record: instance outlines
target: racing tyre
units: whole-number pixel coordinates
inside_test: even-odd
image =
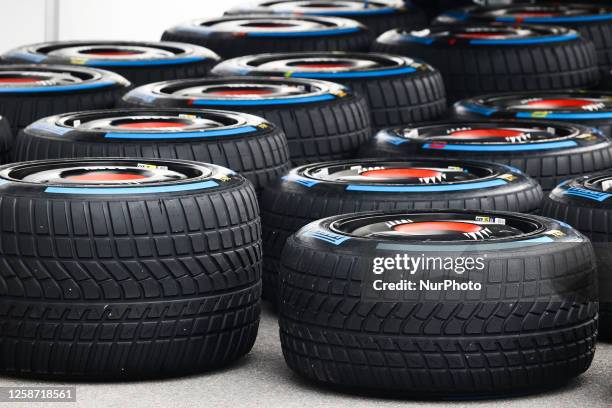
[[[418,8],[406,3],[402,0],[376,0],[365,2],[361,0],[334,0],[330,1],[312,0],[260,0],[254,5],[240,6],[225,13],[227,15],[263,14],[286,15],[308,15],[344,17],[358,21],[368,27],[376,36],[392,28],[401,27],[410,29],[425,26],[428,22],[426,15]]]
[[[279,317],[282,350],[289,368],[308,379],[337,386],[358,388],[363,390],[396,391],[419,397],[444,398],[479,396],[491,397],[541,391],[564,383],[587,370],[593,359],[597,329],[596,273],[593,249],[588,239],[568,226],[547,218],[509,213],[446,210],[436,211],[369,212],[336,216],[313,222],[288,239],[282,258]]]
[[[64,41],[30,45],[17,48],[5,54],[7,60],[19,63],[51,64],[68,65],[72,64],[105,69],[118,73],[130,81],[135,86],[165,80],[205,76],[213,65],[221,59],[216,54],[205,48],[189,44],[166,42],[116,42]]]
[[[363,51],[367,50],[372,40],[372,35],[366,27],[355,21],[345,18],[306,16],[283,16],[279,15],[259,16],[227,16],[214,19],[190,21],[169,29],[162,35],[162,40],[196,44],[212,49],[224,58],[228,58],[259,53],[273,52],[326,51],[330,50]]]
[[[596,85],[599,80],[599,71],[597,67],[597,57],[594,45],[571,30],[562,27],[487,25],[456,25],[442,26],[420,31],[408,31],[400,28],[383,33],[375,42],[372,50],[419,58],[433,65],[442,73],[449,98],[453,101],[472,96],[498,92],[549,90],[575,88]]]
[[[246,56],[225,61],[213,68],[212,73],[217,76],[238,75],[277,76],[300,78],[322,79],[342,83],[366,98],[371,112],[373,128],[377,129],[404,124],[438,119],[446,113],[446,98],[443,81],[439,72],[430,65],[405,57],[384,54],[327,52],[319,53],[269,54]]]
[[[254,188],[246,179],[222,167],[196,162],[155,159],[92,159],[36,161],[9,165],[0,168],[1,264],[0,287],[0,370],[5,374],[78,379],[121,379],[178,375],[224,366],[250,351],[256,336],[259,318],[260,276],[260,223]]]
[[[136,88],[124,96],[122,105],[127,106],[158,108],[168,108],[181,107],[193,109],[198,108],[223,109],[246,112],[266,119],[282,128],[287,136],[291,160],[294,165],[353,157],[360,146],[371,137],[371,131],[367,105],[363,97],[354,94],[343,86],[333,83],[308,79],[241,77],[222,77],[156,83]]]
[[[0,116],[0,164],[4,164],[10,162],[11,151],[13,144],[13,137],[10,125],[4,117]]]
[[[443,156],[449,158],[493,161],[515,167],[537,180],[545,191],[550,191],[565,179],[592,172],[612,168],[612,141],[596,129],[571,123],[510,120],[501,121],[461,122],[443,122],[399,129],[386,129],[377,133],[370,144],[362,147],[359,153],[359,157],[438,157]]]
[[[22,131],[15,147],[16,161],[44,159],[91,157],[136,157],[191,160],[219,165],[235,170],[251,181],[258,190],[287,172],[289,168],[289,154],[285,134],[276,126],[258,117],[242,113],[209,110],[161,109],[130,109],[80,112],[53,116],[39,120]]]
[[[434,24],[443,24],[465,22],[498,22],[506,24],[530,24],[563,26],[576,30],[585,38],[593,42],[596,48],[598,64],[602,70],[612,70],[612,6],[602,4],[598,5],[592,4],[564,4],[560,2],[538,2],[539,4],[515,4],[506,6],[486,7],[470,7],[446,12],[436,19]]]
[[[543,213],[548,216],[566,222],[587,236],[592,240],[598,260],[598,271],[600,308],[599,313],[600,318],[599,335],[601,339],[612,340],[612,252],[610,246],[612,242],[612,231],[609,219],[612,212],[612,188],[612,174],[608,171],[569,180],[559,186],[546,197],[543,203]]]
[[[389,161],[370,159],[312,164],[296,168],[281,180],[265,189],[260,203],[262,212],[264,255],[263,279],[265,297],[272,300],[276,298],[278,265],[283,247],[287,238],[303,226],[312,221],[333,215],[379,209],[439,209],[443,208],[505,210],[529,213],[538,210],[543,193],[538,183],[517,170],[507,166],[490,163],[442,160]]]
[[[70,66],[32,65],[0,65],[0,115],[5,117],[9,122],[15,135],[29,124],[43,117],[66,112],[93,109],[104,109],[113,107],[117,99],[126,91],[130,84],[127,80],[117,74],[107,71],[91,68]]]
[[[612,138],[612,92],[602,91],[567,91],[559,92],[514,93],[495,95],[486,95],[467,99],[457,102],[454,107],[455,116],[462,120],[499,119],[512,119],[550,121],[561,121],[581,124],[585,126],[597,128],[607,136]]]

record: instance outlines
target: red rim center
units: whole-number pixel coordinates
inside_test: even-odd
[[[542,109],[554,109],[570,107],[582,107],[592,105],[594,101],[579,99],[546,99],[544,100],[532,101],[525,104],[530,107]]]
[[[66,180],[75,181],[80,181],[89,182],[94,181],[101,182],[120,181],[124,181],[139,180],[147,178],[145,175],[125,172],[97,171],[92,171],[81,174],[70,176],[65,177]]]
[[[212,95],[231,96],[239,96],[260,95],[267,95],[272,94],[272,91],[266,89],[246,88],[235,88],[231,89],[214,91],[207,92]]]
[[[305,62],[299,63],[293,66],[304,68],[327,69],[336,68],[346,68],[354,66],[351,62],[344,62],[338,61],[340,62]]]
[[[473,129],[471,130],[463,130],[451,133],[450,136],[459,138],[470,139],[502,138],[520,136],[524,133],[516,130],[506,129]]]
[[[181,128],[187,126],[187,124],[181,122],[163,121],[143,121],[139,122],[132,122],[120,124],[115,127],[124,128],[146,129],[161,128]]]
[[[479,231],[483,228],[476,224],[464,222],[438,221],[432,221],[430,222],[422,222],[403,224],[394,226],[393,229],[395,231],[412,235],[424,235],[433,232],[445,232],[468,233],[474,233]]]
[[[44,79],[43,78],[32,76],[31,77],[27,76],[18,76],[14,77],[0,77],[0,83],[12,84],[12,83],[16,84],[25,83],[34,83],[39,82]]]
[[[387,169],[373,170],[367,171],[361,174],[361,175],[365,177],[382,178],[389,178],[391,179],[396,178],[400,179],[409,178],[428,178],[437,177],[441,175],[441,173],[434,170],[414,168],[396,168],[394,169]]]

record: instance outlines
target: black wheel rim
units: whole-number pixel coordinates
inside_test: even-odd
[[[524,217],[506,214],[500,215],[493,215],[484,213],[466,212],[440,211],[434,213],[428,212],[409,212],[402,214],[389,214],[358,216],[353,216],[333,222],[330,227],[333,231],[346,235],[365,238],[380,238],[392,240],[428,242],[479,241],[490,241],[524,237],[538,232],[543,229],[543,225],[535,220]]]

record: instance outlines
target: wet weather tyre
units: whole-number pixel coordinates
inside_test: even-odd
[[[409,29],[415,29],[427,25],[428,21],[427,17],[422,10],[401,0],[376,0],[365,3],[361,0],[353,0],[338,2],[335,8],[333,1],[320,6],[320,2],[314,1],[291,0],[269,1],[263,0],[251,6],[239,6],[225,13],[226,15],[247,14],[274,14],[285,15],[290,14],[311,15],[332,16],[349,18],[358,21],[370,29],[374,35],[378,35],[390,29],[401,27]]]
[[[212,74],[221,76],[236,75],[278,76],[322,79],[340,83],[366,98],[370,111],[373,130],[410,123],[440,119],[446,112],[447,104],[444,83],[439,71],[430,65],[410,58],[393,55],[370,53],[350,53],[328,52],[326,53],[306,53],[254,55],[224,61],[213,68]]]
[[[161,40],[196,44],[213,50],[224,58],[230,58],[247,55],[271,52],[334,51],[367,51],[372,40],[372,35],[366,27],[355,21],[344,18],[308,16],[229,16],[208,20],[193,21],[165,30]]]
[[[7,60],[17,63],[26,63],[68,65],[74,64],[113,71],[129,80],[135,86],[166,80],[199,77],[205,76],[213,66],[219,61],[220,57],[210,50],[192,44],[164,42],[61,41],[63,42],[42,43],[20,47],[7,52],[4,56]]]
[[[404,55],[424,60],[439,69],[444,79],[448,96],[451,101],[489,93],[581,88],[596,85],[599,80],[599,71],[597,67],[597,57],[594,45],[570,30],[561,27],[531,26],[520,27],[476,25],[472,26],[455,25],[432,28],[430,34],[424,35],[420,32],[410,32],[399,29],[389,31],[380,36],[373,45],[373,51]],[[526,32],[523,39],[515,39],[522,32]]]
[[[341,85],[324,81],[292,78],[228,77],[161,82],[139,87],[126,94],[121,102],[122,106],[161,108],[176,107],[222,109],[245,112],[265,119],[283,129],[287,139],[291,161],[295,165],[354,157],[360,146],[368,141],[371,136],[370,120],[365,99]]]
[[[15,161],[47,159],[89,157],[137,157],[191,160],[223,166],[238,172],[252,182],[258,191],[287,172],[290,168],[288,147],[284,133],[277,126],[258,117],[242,113],[211,110],[161,109],[133,109],[93,111],[59,115],[43,119],[29,126],[20,133],[15,149]]]
[[[503,396],[557,387],[587,370],[593,358],[597,331],[597,302],[592,296],[596,283],[595,257],[589,241],[576,231],[553,220],[516,214],[467,211],[408,211],[384,212],[380,211],[332,217],[311,223],[290,238],[283,252],[280,283],[279,322],[283,354],[290,368],[307,379],[336,386],[383,391],[395,391],[414,396],[441,398],[468,396]],[[389,270],[380,275],[373,275],[374,258],[406,255],[419,257],[442,256],[451,260],[468,256],[472,244],[483,261],[482,269],[465,273],[482,285],[480,292],[450,288],[446,290],[418,289],[411,293],[386,291],[374,293],[375,281],[396,282],[394,276],[411,277]],[[424,267],[417,271],[417,280],[441,282],[441,275],[434,269]],[[473,230],[486,228],[488,235],[475,241],[466,239],[459,231],[469,226]],[[514,236],[497,237],[498,232],[518,229],[517,219],[541,228],[521,230]],[[534,291],[513,290],[518,285],[549,287],[547,295]],[[442,245],[443,253],[434,249],[443,238],[450,239]],[[434,236],[428,228],[440,224]],[[487,219],[505,224],[493,226]],[[534,245],[533,239],[548,242]],[[387,247],[405,247],[395,251]],[[558,278],[566,283],[557,285]],[[487,240],[496,237],[496,243]]]
[[[610,204],[609,181],[612,177],[609,171],[572,179],[560,185],[544,199],[542,212],[546,216],[560,220],[569,224],[591,239],[598,259],[598,282],[600,307],[599,314],[600,318],[599,337],[606,340],[612,340],[612,277],[610,273],[612,266],[612,260],[610,246],[612,242],[612,230],[608,220],[612,213],[612,205]]]
[[[4,116],[10,123],[14,135],[33,122],[44,117],[56,114],[83,110],[112,108],[116,102],[127,90],[130,83],[122,77],[112,72],[90,68],[69,66],[25,65],[0,65],[0,115]]]
[[[254,188],[247,180],[225,168],[196,162],[155,159],[67,159],[29,162],[1,167],[0,234],[3,244],[0,250],[0,371],[16,375],[80,379],[120,379],[167,376],[196,372],[226,365],[248,352],[255,341],[259,318],[261,244],[258,210]]]
[[[260,202],[264,251],[263,280],[265,298],[274,301],[277,294],[278,268],[282,250],[287,238],[309,222],[332,215],[382,209],[430,209],[459,208],[514,211],[527,213],[538,211],[542,197],[542,190],[536,181],[506,166],[479,162],[425,159],[410,161],[403,159],[392,161],[365,159],[361,160],[330,162],[303,166],[292,170],[285,178],[265,189]]]
[[[524,172],[539,182],[544,191],[550,191],[563,181],[572,177],[606,169],[612,168],[612,141],[594,128],[569,123],[508,120],[504,121],[443,122],[399,129],[388,129],[378,132],[369,144],[365,145],[360,149],[359,157],[444,157],[458,159],[491,161],[512,166]]]
[[[561,121],[571,123],[576,123],[595,128],[604,133],[607,137],[612,137],[612,91],[597,91],[581,90],[579,91],[555,91],[543,92],[494,94],[465,99],[455,103],[453,115],[460,120],[499,119],[520,119],[537,120],[546,123],[550,121]]]
[[[0,164],[9,163],[11,158],[11,150],[13,146],[14,141],[12,132],[9,124],[6,118],[0,116]]]

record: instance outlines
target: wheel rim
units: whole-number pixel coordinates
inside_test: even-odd
[[[305,17],[301,18],[293,17],[271,16],[263,16],[261,17],[245,17],[225,18],[221,20],[214,20],[201,22],[200,25],[210,30],[220,32],[243,33],[272,32],[280,33],[299,32],[323,30],[337,27],[338,25],[331,20],[316,18],[309,18]]]
[[[26,164],[9,170],[8,178],[34,184],[53,185],[119,186],[132,185],[147,185],[168,182],[183,181],[198,177],[208,177],[213,173],[205,167],[197,169],[184,164],[173,163],[168,166],[161,166],[154,163],[140,163],[133,161],[100,160],[101,161],[82,161],[49,163],[41,164],[33,161],[30,165]]]
[[[12,70],[8,67],[7,70],[0,71],[0,87],[5,88],[19,88],[30,87],[53,86],[69,85],[82,83],[86,78],[80,77],[74,73],[54,71],[47,71],[42,69],[38,70],[34,69],[30,70]]]
[[[84,131],[89,130],[111,132],[141,132],[154,133],[158,132],[165,133],[169,131],[178,131],[185,132],[193,130],[216,129],[244,126],[248,121],[241,115],[227,112],[206,111],[208,112],[194,111],[181,112],[161,111],[96,111],[69,115],[60,119],[58,125]]]
[[[607,95],[592,93],[581,93],[572,94],[554,93],[546,94],[543,96],[522,98],[515,96],[507,96],[493,97],[480,100],[482,104],[496,107],[501,109],[519,111],[543,111],[566,112],[570,113],[583,112],[612,111],[612,95]]]
[[[580,130],[571,126],[553,125],[536,125],[529,123],[518,123],[514,124],[502,123],[461,123],[446,125],[437,125],[419,128],[401,130],[396,134],[400,137],[420,142],[427,142],[454,143],[458,142],[470,144],[521,144],[536,143],[546,141],[555,141],[574,138],[581,134]]]
[[[543,227],[539,222],[519,216],[509,215],[492,215],[480,213],[440,211],[435,213],[418,212],[399,214],[355,216],[333,222],[330,227],[333,231],[352,236],[366,238],[381,238],[394,240],[411,241],[444,242],[453,241],[490,241],[527,236],[540,231]]]
[[[326,165],[324,164],[309,166],[302,170],[301,174],[311,179],[330,182],[341,183],[388,184],[417,185],[431,185],[467,182],[492,176],[496,173],[490,169],[473,165],[456,166],[444,161],[418,162],[382,162],[370,162],[364,165],[358,164],[357,162]]]
[[[605,8],[596,6],[573,4],[569,6],[557,4],[555,5],[535,5],[530,5],[510,6],[501,8],[477,10],[471,12],[471,14],[477,17],[493,19],[514,19],[518,21],[533,18],[541,18],[566,17],[583,16],[600,14]]]
[[[124,60],[148,60],[165,59],[180,55],[185,53],[185,49],[172,44],[164,43],[140,43],[86,42],[80,42],[76,43],[54,43],[50,45],[46,45],[32,50],[34,52],[57,58],[64,59],[80,58],[85,59]]]
[[[299,0],[284,0],[279,1],[272,1],[259,5],[275,12],[308,13],[316,13],[320,11],[324,13],[343,12],[357,12],[367,10],[374,10],[384,8],[388,8],[389,4],[376,0],[365,2],[358,0],[337,0],[321,1]]]

